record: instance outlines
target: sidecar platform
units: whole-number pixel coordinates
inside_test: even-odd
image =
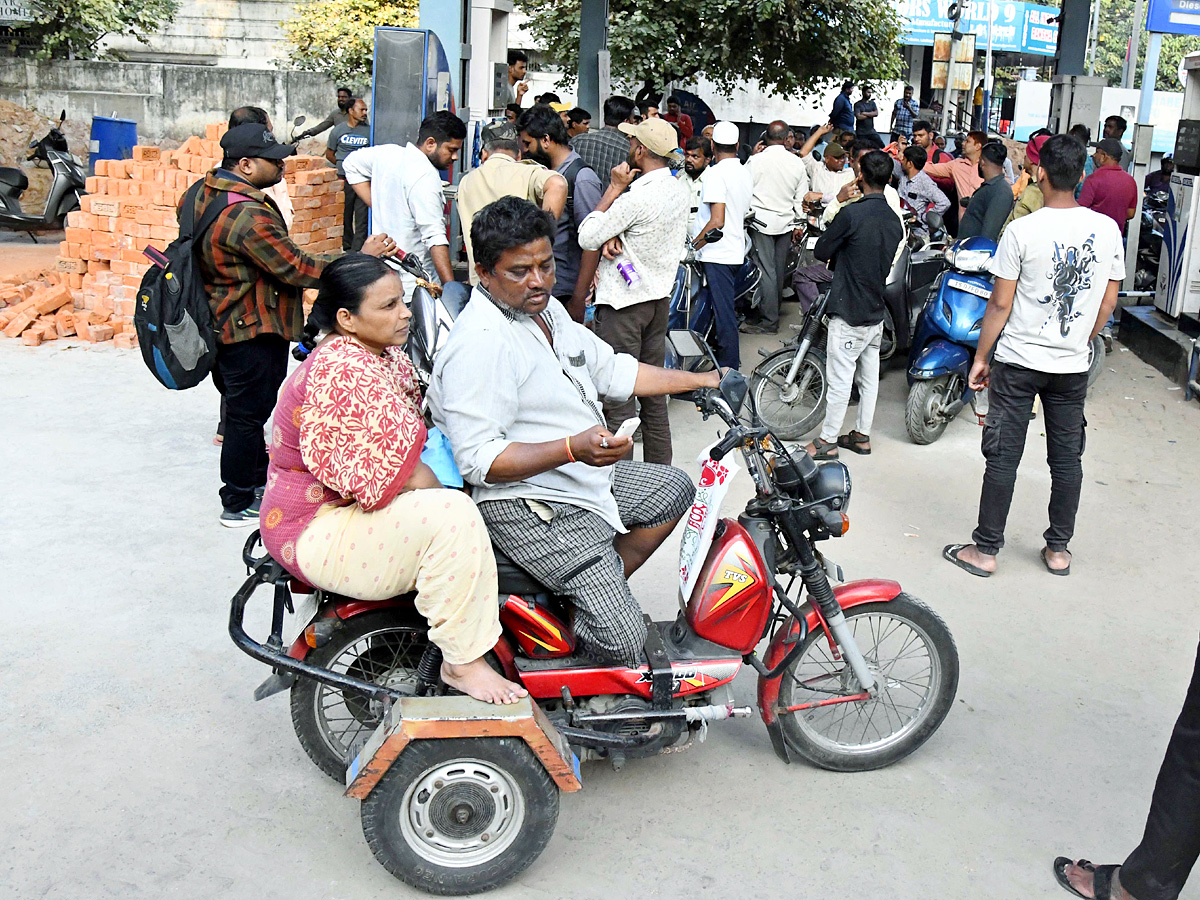
[[[357,753],[347,770],[345,796],[364,800],[411,741],[421,739],[519,737],[527,743],[562,792],[573,792],[581,789],[579,761],[564,738],[528,696],[511,705],[490,704],[462,695],[431,697],[402,697],[393,704],[372,735]]]

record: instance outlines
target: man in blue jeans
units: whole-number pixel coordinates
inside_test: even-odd
[[[986,465],[974,543],[946,545],[942,556],[972,574],[986,578],[995,571],[1035,396],[1041,396],[1051,480],[1050,521],[1040,559],[1053,575],[1069,575],[1072,557],[1067,548],[1073,534],[1082,481],[1089,342],[1099,333],[1114,308],[1125,269],[1121,233],[1112,219],[1076,204],[1073,190],[1083,172],[1086,151],[1081,143],[1069,135],[1055,135],[1043,144],[1036,175],[1046,203],[1043,208],[1008,224],[990,268],[996,279],[986,310],[969,383],[972,390],[989,389],[989,409],[981,443]]]
[[[697,259],[703,264],[711,313],[715,320],[716,356],[721,367],[739,368],[740,363],[739,332],[734,306],[736,277],[745,261],[745,219],[750,210],[753,194],[753,175],[740,161],[737,154],[740,137],[737,125],[727,120],[714,124],[713,137],[714,161],[705,172],[697,223],[704,223],[693,243],[697,248]],[[721,238],[710,243],[706,237],[718,227],[724,233]]]

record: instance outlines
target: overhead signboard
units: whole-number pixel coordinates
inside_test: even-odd
[[[992,15],[992,42],[994,51],[1052,56],[1057,52],[1058,22],[1054,21],[1061,11],[1056,8],[1012,0],[973,0],[960,23],[960,30],[976,35],[978,49],[987,45],[989,11]],[[904,27],[902,42],[911,45],[934,46],[936,33],[951,31],[952,25],[947,13],[952,0],[892,0]],[[1197,15],[1200,19],[1200,0],[1169,0],[1174,3],[1193,3],[1198,7]]]
[[[1200,0],[1150,0],[1147,18],[1147,31],[1183,35],[1200,35]]]

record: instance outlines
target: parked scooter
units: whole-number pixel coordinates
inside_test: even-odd
[[[1143,201],[1134,284],[1134,289],[1138,291],[1154,291],[1157,280],[1164,237],[1171,214],[1169,208],[1172,202],[1170,191],[1164,189],[1155,191],[1146,191]]]
[[[949,265],[919,315],[909,357],[908,380],[910,387],[905,414],[906,431],[915,444],[929,444],[939,439],[953,420],[969,402],[981,420],[986,413],[986,392],[974,392],[969,388],[968,377],[980,336],[984,312],[994,284],[989,269],[998,244],[981,235],[957,241],[945,250],[945,260]],[[1089,344],[1088,385],[1093,384],[1102,370],[1105,353],[1103,338],[1098,334]]]
[[[60,129],[67,116],[63,109],[58,122],[45,136],[30,145],[27,160],[45,162],[52,170],[52,180],[44,210],[39,214],[27,213],[21,208],[20,197],[29,185],[28,176],[18,167],[0,167],[0,228],[26,232],[36,244],[35,232],[62,228],[67,214],[79,208],[84,191],[86,175],[82,162],[70,153],[67,142]]]
[[[851,484],[844,462],[816,463],[802,451],[791,452],[763,427],[741,421],[748,385],[741,373],[729,371],[718,388],[696,392],[697,409],[726,423],[727,433],[703,455],[698,491],[680,542],[679,614],[673,621],[647,622],[645,661],[633,666],[600,664],[575,654],[576,643],[566,602],[497,553],[502,633],[491,655],[506,677],[523,685],[559,735],[581,759],[608,759],[618,768],[627,759],[678,752],[705,735],[709,724],[754,714],[752,707],[737,707],[729,686],[745,663],[758,672],[757,704],[777,755],[836,771],[866,771],[891,764],[914,752],[937,730],[952,706],[960,668],[954,641],[942,618],[891,580],[868,580],[832,587],[841,570],[821,555],[817,543],[846,533]],[[299,585],[269,556],[254,557],[255,534],[242,552],[251,574],[232,600],[229,631],[238,648],[276,669],[255,697],[291,688],[293,725],[308,754],[328,774],[340,780],[372,765],[378,738],[357,749],[386,719],[392,703],[405,696],[441,693],[439,656],[409,595],[371,604],[317,591],[317,612],[290,647],[283,637],[283,623]],[[549,840],[558,813],[557,791],[545,791],[546,773],[538,759],[471,736],[446,721],[420,754],[399,756],[362,806],[363,829],[375,854],[388,870],[415,887],[444,894],[478,893],[510,880],[532,862]],[[242,622],[249,597],[263,584],[275,585],[271,636],[261,644],[247,636]],[[756,490],[739,519],[719,518],[721,503],[740,467],[728,454],[739,450]]]

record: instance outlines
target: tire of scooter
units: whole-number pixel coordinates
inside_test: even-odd
[[[880,361],[890,360],[895,353],[897,348],[897,339],[896,330],[891,312],[885,309],[885,316],[883,324],[883,330],[881,338],[880,354]]]
[[[933,379],[914,382],[910,388],[905,409],[905,422],[906,430],[911,440],[917,445],[928,445],[936,441],[943,435],[949,424],[949,419],[942,417],[931,423],[927,420],[926,411],[935,395],[944,395],[949,382],[948,375]]]
[[[796,347],[787,347],[768,356],[753,372],[751,389],[754,407],[763,423],[781,440],[798,440],[821,424],[825,415],[828,393],[828,383],[826,375],[826,360],[824,352],[814,345],[809,349],[797,378],[802,378],[806,371],[820,380],[820,395],[812,410],[797,421],[782,421],[770,411],[764,411],[764,400],[770,401],[767,393],[773,391],[778,395],[778,386],[771,379],[783,380],[796,355]]]
[[[435,895],[466,895],[484,892],[509,882],[534,862],[547,846],[555,828],[559,811],[559,789],[528,745],[519,738],[420,739],[409,743],[359,808],[364,836],[377,859],[393,876],[418,889]],[[473,850],[460,848],[463,843],[472,843],[471,820],[494,812],[493,797],[508,805],[509,818]],[[439,839],[444,836],[457,840],[460,850],[445,850]],[[421,783],[448,768],[451,776],[425,786]],[[504,843],[502,851],[494,852],[496,842]],[[448,829],[449,835],[438,835],[440,829]]]
[[[950,711],[956,694],[960,669],[957,649],[952,634],[940,616],[922,602],[904,592],[888,602],[866,604],[846,610],[844,614],[852,630],[855,618],[880,612],[911,622],[927,635],[940,664],[939,676],[927,709],[915,728],[898,740],[872,751],[837,751],[814,743],[799,725],[796,713],[780,715],[779,719],[788,748],[813,765],[832,771],[847,772],[866,771],[886,767],[913,753],[935,733]],[[788,707],[797,679],[790,668],[783,673],[780,694],[780,707]],[[815,642],[827,640],[823,628],[813,628],[806,637],[794,666],[805,658],[808,647]],[[869,650],[861,648],[870,657]]]
[[[304,662],[326,669],[349,648],[367,636],[387,634],[402,634],[413,638],[411,650],[405,650],[405,668],[392,667],[389,660],[385,670],[389,683],[393,684],[409,670],[415,679],[416,668],[427,642],[428,625],[422,617],[416,616],[409,610],[388,609],[351,617],[326,645],[310,651]],[[323,726],[318,711],[321,690],[336,691],[341,689],[326,687],[311,679],[301,678],[291,689],[290,708],[293,727],[300,744],[320,770],[340,783],[344,782],[348,760],[331,745],[342,745],[347,753],[355,740],[341,741]],[[370,702],[361,695],[350,700],[361,713],[360,730],[369,733],[374,730],[373,718],[369,714]],[[351,677],[365,678],[369,667],[361,664],[356,671],[351,663]]]

